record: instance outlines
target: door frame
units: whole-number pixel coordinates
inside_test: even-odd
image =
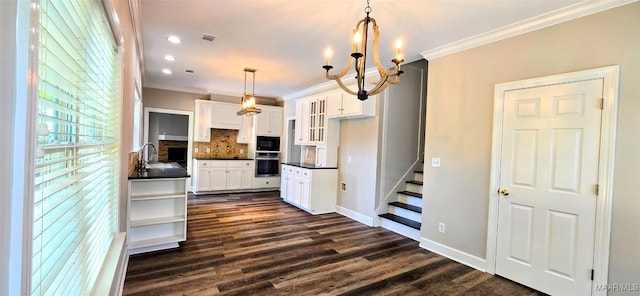
[[[494,109],[489,204],[486,263],[486,273],[495,274],[498,231],[498,214],[500,179],[500,172],[502,152],[501,148],[503,128],[504,100],[507,91],[588,80],[603,79],[603,95],[604,99],[602,115],[599,160],[599,171],[598,175],[599,193],[596,199],[596,220],[594,242],[594,279],[591,287],[601,284],[606,284],[608,280],[611,220],[613,192],[616,129],[619,88],[619,65],[529,79],[496,84],[494,92]],[[606,295],[606,291],[597,291],[592,288],[592,295]]]
[[[141,145],[149,141],[149,113],[153,112],[156,113],[161,113],[179,115],[184,115],[188,116],[188,139],[187,150],[187,172],[191,177],[193,174],[193,161],[192,157],[193,145],[194,121],[194,112],[190,111],[160,108],[150,107],[144,107],[143,124],[143,139],[144,141]],[[193,180],[189,180],[187,183],[187,191],[192,191],[192,184]]]

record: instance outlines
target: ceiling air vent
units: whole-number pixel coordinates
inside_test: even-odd
[[[185,69],[185,72],[191,74],[195,73],[194,72],[194,70],[190,69]]]
[[[211,42],[214,41],[215,38],[216,37],[210,34],[203,33],[201,36],[201,39],[204,40]]]

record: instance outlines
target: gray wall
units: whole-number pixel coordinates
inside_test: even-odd
[[[338,191],[338,206],[345,208],[371,218],[375,218],[375,210],[377,198],[377,179],[378,164],[377,160],[379,151],[378,144],[379,116],[374,117],[358,119],[341,120],[340,127],[340,133],[338,161],[339,172],[338,177],[338,182],[345,182],[347,186],[346,192]],[[380,100],[376,100],[378,105]],[[351,162],[348,161],[351,156]]]
[[[422,237],[481,258],[486,258],[488,200],[492,131],[494,84],[619,64],[621,71],[617,134],[609,283],[638,283],[640,276],[640,238],[637,234],[640,227],[640,196],[637,185],[640,174],[640,140],[637,129],[640,125],[640,32],[640,1],[627,5],[479,47],[429,61],[429,74],[425,158],[442,157],[442,167],[437,169],[425,167],[425,177]],[[438,221],[447,223],[446,234],[437,233]]]
[[[424,99],[426,88],[426,61],[417,61],[401,68],[405,73],[401,76],[401,80],[397,85],[389,85],[387,106],[385,110],[386,123],[383,129],[382,143],[383,151],[381,166],[381,199],[396,192],[396,184],[412,166],[420,157],[423,151],[424,135],[424,123],[420,125],[420,120],[424,118]]]

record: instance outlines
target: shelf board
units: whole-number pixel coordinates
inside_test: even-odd
[[[163,244],[173,243],[187,240],[182,236],[177,236],[173,236],[161,237],[157,238],[135,241],[131,241],[129,244],[129,249],[146,247],[151,246]]]
[[[141,195],[132,195],[131,198],[132,201],[144,201],[153,200],[164,199],[181,198],[185,198],[187,194],[183,193],[164,193],[166,194],[161,194]]]
[[[130,226],[133,227],[146,226],[150,225],[165,224],[169,223],[182,222],[186,223],[186,219],[184,215],[180,216],[164,217],[147,219],[131,220],[130,222]]]

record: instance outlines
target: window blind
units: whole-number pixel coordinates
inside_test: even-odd
[[[34,179],[32,266],[31,295],[87,295],[92,289],[117,229],[118,187],[118,157],[120,82],[120,60],[114,46],[114,41],[100,2],[92,0],[57,1],[51,0],[40,0],[39,20],[40,24],[39,33],[37,84],[37,140]]]

